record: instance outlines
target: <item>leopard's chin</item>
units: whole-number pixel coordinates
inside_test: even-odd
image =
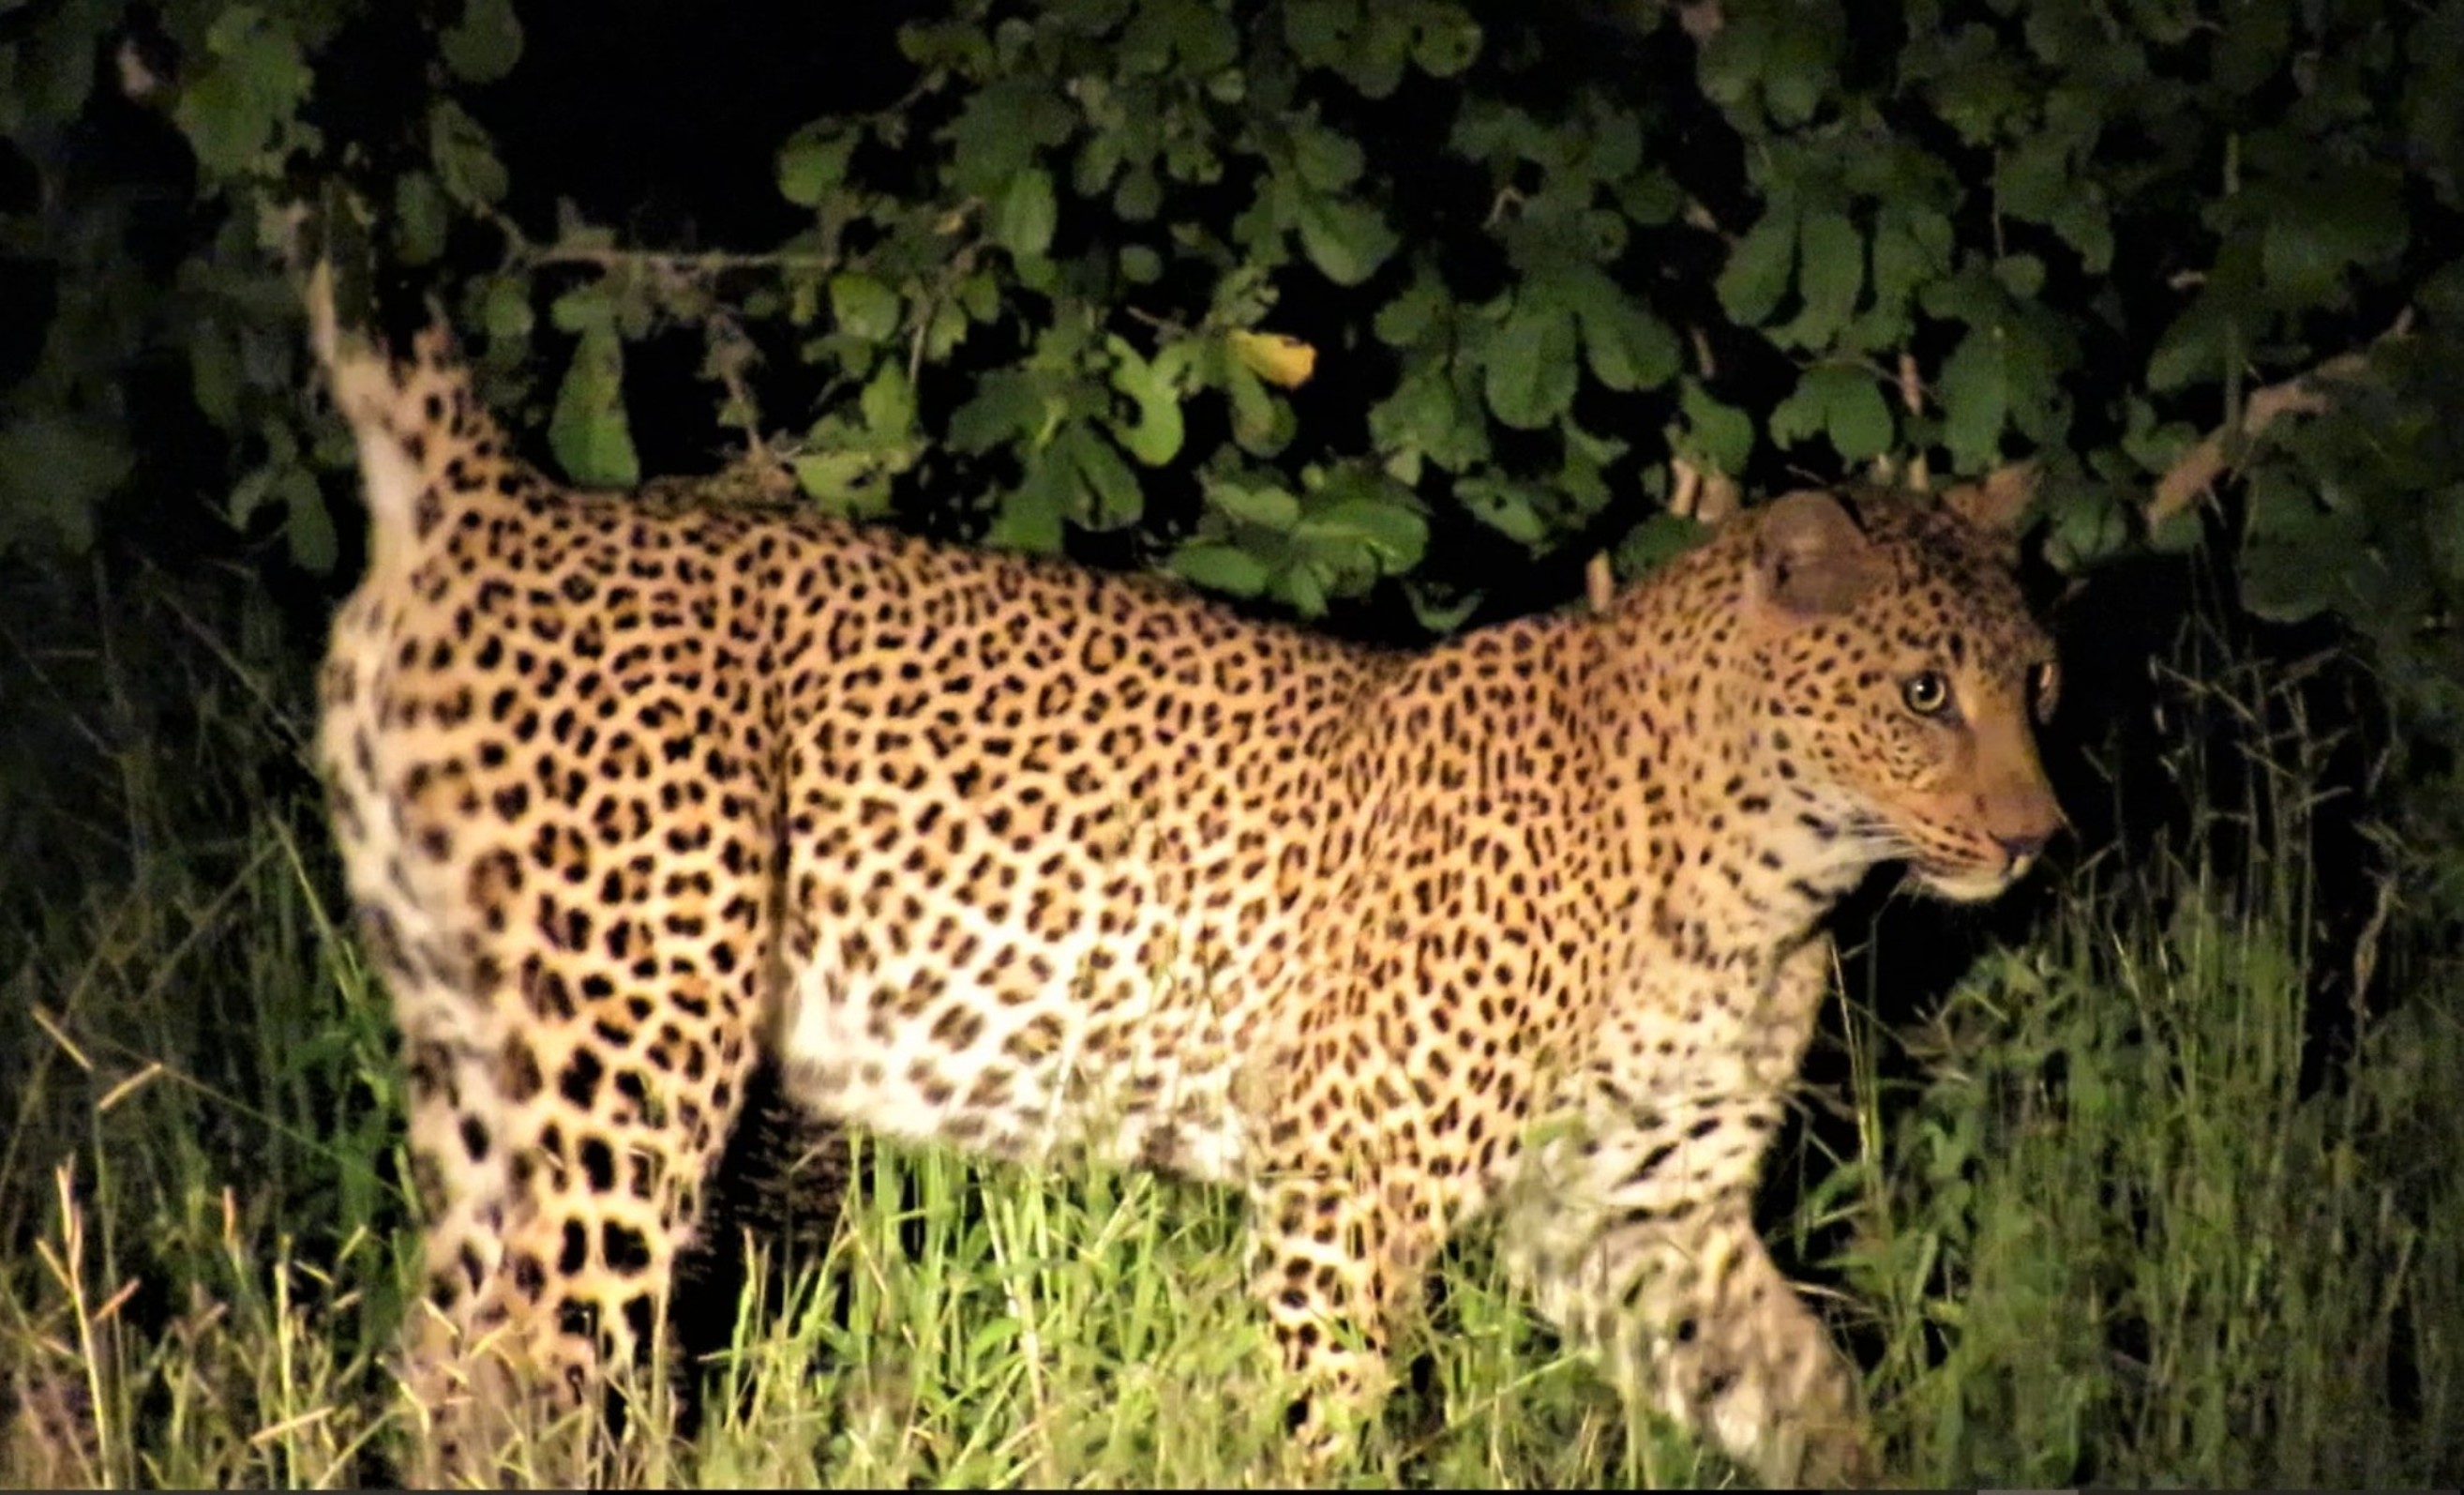
[[[1947,902],[1968,904],[1984,903],[1995,899],[2024,878],[2035,862],[2034,857],[2015,858],[1996,868],[1969,865],[1930,865],[1920,862],[1910,864],[1910,878],[1928,895]]]

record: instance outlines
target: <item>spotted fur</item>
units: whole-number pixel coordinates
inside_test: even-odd
[[[2000,482],[1930,505],[1881,494],[1795,493],[1750,512],[1595,613],[1525,618],[1417,653],[1376,652],[1243,618],[1177,588],[789,515],[567,491],[516,458],[433,328],[400,364],[341,335],[317,298],[319,345],[361,449],[373,528],[368,573],[337,617],[322,681],[321,756],[365,946],[390,988],[407,1057],[431,1302],[407,1355],[444,1464],[471,1457],[476,1422],[513,1386],[559,1402],[649,1331],[756,1056],[771,1054],[812,1113],[1001,1156],[1142,1165],[1245,1189],[1254,1204],[1256,1297],[1302,1386],[1301,1433],[1325,1451],[1381,1379],[1386,1336],[1450,1231],[1494,1209],[1512,1273],[1637,1397],[1691,1422],[1771,1482],[1845,1479],[1871,1469],[1852,1373],[1751,1231],[1749,1199],[1826,990],[1825,911],[1876,863],[1902,859],[1938,895],[1983,900],[2020,877],[2058,822],[2029,724],[2050,703],[2054,657],[2009,575],[2008,541],[1959,517],[2014,490]]]

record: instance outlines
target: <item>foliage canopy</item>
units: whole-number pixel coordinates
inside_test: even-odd
[[[2464,4],[1748,0],[1502,11],[1441,0],[964,0],[897,32],[908,92],[869,113],[827,109],[777,145],[776,189],[802,222],[783,241],[704,255],[619,238],[555,200],[557,182],[516,179],[498,147],[537,70],[515,0],[437,0],[413,13],[345,0],[67,2],[0,29],[0,130],[24,170],[4,232],[41,351],[0,394],[0,545],[83,547],[149,442],[123,393],[137,365],[184,365],[189,403],[229,443],[223,504],[235,526],[278,524],[301,564],[334,564],[333,430],[297,403],[297,330],[271,254],[276,208],[314,195],[338,244],[446,282],[500,402],[544,418],[548,449],[574,480],[621,486],[642,476],[623,385],[627,354],[660,329],[697,329],[718,413],[757,486],[1040,551],[1079,543],[1306,617],[1396,581],[1429,630],[1456,626],[1512,554],[1614,544],[1630,571],[1686,543],[1703,497],[1861,474],[1966,476],[2018,457],[2045,464],[2044,551],[2066,569],[2208,537],[2231,548],[2247,607],[2275,619],[2336,611],[2369,636],[2436,722],[2464,708],[2453,600],[2464,582],[2464,451],[2449,406],[2462,386]],[[134,99],[174,127],[196,207],[171,222],[80,154],[98,118]]]

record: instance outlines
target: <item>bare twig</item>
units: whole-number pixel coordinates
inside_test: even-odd
[[[1718,471],[1705,472],[1681,457],[1670,460],[1674,482],[1667,506],[1669,512],[1707,524],[1718,524],[1740,507],[1741,491],[1735,480]]]
[[[1705,382],[1715,380],[1718,376],[1717,361],[1707,336],[1701,326],[1689,327],[1689,340],[1696,355],[1698,375]]]
[[[1615,578],[1609,554],[1604,550],[1595,553],[1587,564],[1585,574],[1585,588],[1588,604],[1595,613],[1606,613],[1613,602],[1615,591]]]
[[[2252,392],[2245,402],[2238,432],[2224,426],[2200,440],[2159,479],[2145,512],[2150,525],[2162,524],[2192,507],[2231,467],[2233,445],[2255,437],[2281,415],[2319,413],[2333,406],[2332,392],[2323,387],[2357,376],[2366,368],[2369,348],[2340,355],[2304,373]],[[2410,330],[2413,315],[2409,307],[2371,346],[2405,338]]]

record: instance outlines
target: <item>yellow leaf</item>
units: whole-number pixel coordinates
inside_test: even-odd
[[[1286,335],[1235,329],[1228,334],[1229,346],[1238,359],[1265,381],[1290,390],[1306,383],[1312,375],[1317,355],[1314,347],[1302,340]]]

